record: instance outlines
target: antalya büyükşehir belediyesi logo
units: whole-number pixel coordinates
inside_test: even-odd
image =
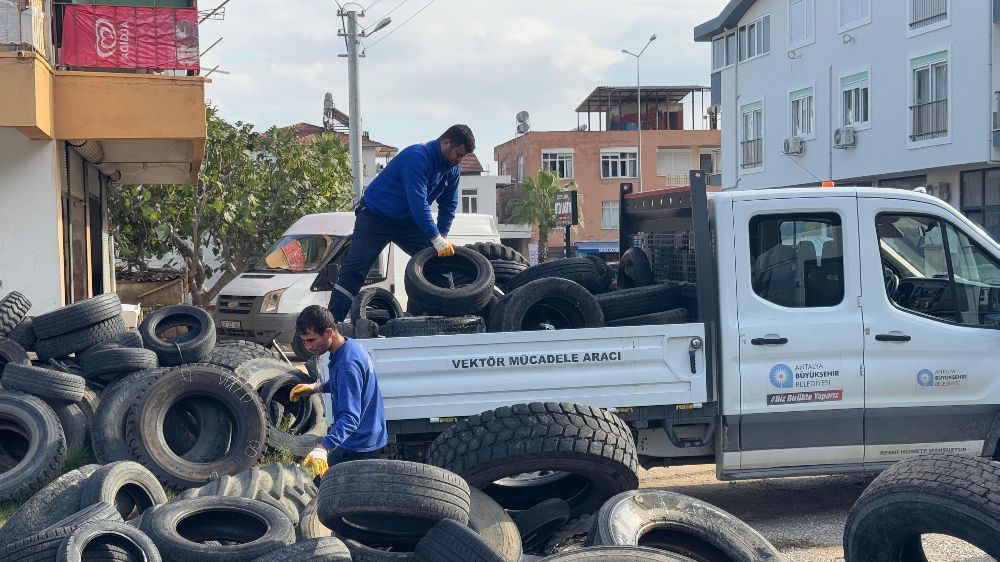
[[[794,374],[790,367],[784,364],[776,364],[771,369],[769,373],[769,380],[772,385],[777,388],[794,388]]]

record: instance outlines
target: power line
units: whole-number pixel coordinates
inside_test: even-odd
[[[407,2],[409,0],[403,0],[382,17],[386,17],[390,15],[399,8]],[[376,0],[376,2],[378,1],[380,0]]]
[[[366,8],[365,7],[365,11],[369,10],[379,3],[382,0],[375,0],[373,3]]]
[[[422,7],[415,13],[405,20],[398,26],[393,29],[387,33],[379,39],[371,44],[372,45],[365,46],[365,51],[370,48],[376,45],[390,36],[396,31],[404,26],[432,4],[433,4],[435,0],[429,0],[429,2]],[[406,0],[404,0],[404,4]]]

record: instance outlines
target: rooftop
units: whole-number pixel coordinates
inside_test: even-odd
[[[463,159],[460,164],[460,175],[478,175],[483,174],[484,170],[477,156],[473,153],[468,153]]]
[[[624,102],[634,102],[637,95],[637,88],[633,86],[598,86],[576,109],[576,113],[602,113]],[[641,86],[641,93],[643,100],[652,100],[656,99],[673,103],[678,103],[693,92],[710,92],[711,88],[706,86],[692,85],[683,85],[681,86]]]
[[[694,38],[696,42],[706,42],[710,41],[717,35],[728,29],[734,28],[740,20],[753,5],[756,0],[730,0],[719,15],[714,18],[695,27],[694,32]]]
[[[349,135],[338,131],[330,131],[321,126],[305,123],[298,123],[284,128],[294,130],[299,138],[301,142],[324,133],[334,134],[341,138],[345,143],[349,141]],[[391,157],[398,153],[398,148],[372,140],[364,133],[362,139],[362,143],[363,147],[374,147],[376,151],[376,155],[380,157]]]

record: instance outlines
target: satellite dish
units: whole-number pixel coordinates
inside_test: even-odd
[[[519,134],[524,134],[530,131],[530,125],[527,123],[523,122],[517,124],[516,131]]]
[[[529,118],[529,113],[526,111],[521,111],[516,114],[516,119],[518,123],[527,123],[527,122]]]

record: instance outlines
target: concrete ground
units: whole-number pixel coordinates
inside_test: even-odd
[[[640,471],[641,488],[658,488],[684,494],[709,502],[737,516],[762,534],[793,562],[843,562],[842,534],[849,509],[873,477],[855,475],[721,482],[716,479],[714,465],[661,468]],[[930,562],[985,562],[995,560],[968,544],[946,536],[924,536],[924,548]]]

